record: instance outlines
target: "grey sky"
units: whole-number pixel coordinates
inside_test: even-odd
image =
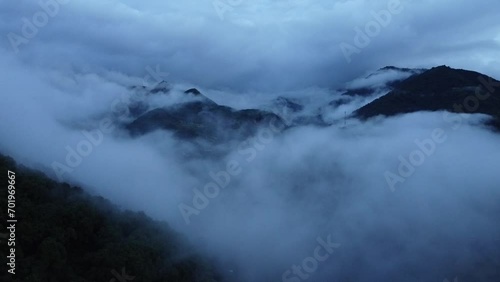
[[[229,3],[224,0],[219,1],[207,0],[164,1],[70,0],[60,8],[28,43],[19,45],[18,57],[29,63],[79,71],[100,71],[111,70],[139,76],[144,75],[145,67],[159,65],[170,73],[172,79],[207,87],[243,89],[293,89],[312,85],[330,87],[373,69],[389,65],[424,67],[445,64],[455,67],[473,69],[500,78],[500,24],[498,20],[500,2],[492,0],[466,1],[423,1],[401,0],[403,12],[393,15],[388,25],[382,29],[361,52],[353,55],[351,63],[347,63],[339,47],[342,42],[354,45],[355,27],[363,29],[373,17],[372,13],[386,9],[390,0],[374,1],[359,0],[345,1],[275,1],[267,0],[239,1],[224,12],[217,13],[214,3]],[[8,35],[11,31],[22,36],[23,18],[31,20],[37,11],[43,11],[37,1],[13,1],[5,0],[0,2],[0,32],[3,36],[0,45],[15,56]]]
[[[342,245],[309,281],[330,281],[333,272],[344,281],[411,281],[447,270],[450,262],[465,273],[472,273],[490,257],[497,258],[500,229],[498,218],[500,144],[498,135],[478,126],[487,117],[455,115],[464,124],[457,130],[440,113],[418,113],[364,122],[349,119],[347,128],[307,126],[296,127],[274,136],[250,162],[238,147],[222,145],[216,148],[226,153],[220,159],[204,158],[186,159],[181,152],[198,149],[194,143],[178,141],[169,131],[159,131],[137,138],[127,138],[128,134],[118,127],[73,170],[65,175],[69,180],[126,208],[143,211],[156,219],[164,220],[188,238],[200,251],[220,261],[222,273],[236,273],[240,281],[279,281],[285,271],[308,256],[317,244],[316,238],[331,235]],[[220,17],[212,0],[151,1],[113,0],[67,0],[55,9],[46,24],[27,38],[23,38],[27,21],[43,20],[44,11],[36,0],[0,0],[0,81],[2,100],[0,104],[0,152],[11,156],[21,163],[53,174],[52,166],[55,161],[63,163],[72,149],[85,140],[81,130],[98,130],[104,117],[113,116],[113,102],[134,94],[122,84],[140,83],[150,67],[167,72],[181,96],[187,87],[198,86],[213,101],[256,109],[260,100],[285,93],[290,97],[302,98],[309,118],[317,116],[320,106],[333,119],[339,119],[368,102],[365,97],[337,108],[322,106],[346,98],[325,88],[342,86],[365,73],[387,65],[418,68],[446,64],[456,68],[467,68],[500,78],[500,2],[491,0],[467,1],[401,0],[400,11],[361,48],[346,61],[340,44],[355,46],[356,28],[364,29],[380,11],[388,9],[389,0],[371,1],[242,0]],[[187,226],[178,208],[179,203],[192,203],[194,189],[201,189],[212,180],[211,173],[217,173],[234,160],[240,161],[243,172]],[[401,155],[407,159],[420,149],[415,141],[427,140],[436,128],[442,128],[449,138],[393,193],[389,190],[384,172],[398,170]],[[403,75],[389,70],[366,79],[356,79],[346,86],[361,87]],[[178,101],[173,93],[148,100],[156,108]],[[11,44],[12,37],[20,43],[17,54]]]

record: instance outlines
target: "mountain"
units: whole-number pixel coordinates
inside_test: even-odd
[[[498,119],[500,119],[500,92],[495,91],[495,86],[500,85],[500,82],[492,78],[477,72],[459,69],[455,69],[445,66],[439,66],[410,77],[399,83],[387,94],[360,108],[354,112],[354,116],[362,119],[366,119],[380,115],[387,116],[392,116],[421,111],[447,111],[457,113],[480,113],[489,115],[497,119],[494,123],[498,129]]]
[[[430,69],[412,69],[387,66],[348,84],[345,89],[338,91],[340,95],[325,105],[311,110],[311,105],[294,98],[280,96],[270,102],[270,107],[264,109],[251,109],[239,110],[216,103],[194,88],[181,92],[187,100],[161,107],[153,107],[146,102],[149,95],[172,95],[172,88],[168,83],[163,81],[151,89],[136,88],[136,91],[142,91],[145,98],[130,104],[129,109],[133,119],[124,126],[132,136],[140,136],[156,130],[165,130],[173,132],[180,139],[200,139],[208,141],[213,144],[246,138],[255,133],[259,126],[275,120],[284,126],[283,118],[270,109],[278,109],[282,112],[293,117],[292,126],[317,125],[329,126],[323,120],[322,116],[325,112],[324,107],[337,108],[348,105],[357,99],[364,99],[368,101],[355,108],[352,116],[365,120],[377,116],[391,116],[422,111],[447,111],[457,113],[480,113],[489,115],[496,118],[489,124],[500,130],[500,94],[495,92],[494,86],[500,84],[497,80],[477,72],[441,66]],[[332,125],[339,123],[333,120]]]
[[[153,87],[139,86],[132,86],[128,88],[133,93],[131,101],[128,106],[128,110],[132,117],[136,118],[147,112],[152,109],[148,103],[148,99],[152,97],[166,96],[167,97],[172,96],[173,87],[166,81],[162,81]],[[198,101],[200,100],[205,102],[214,103],[213,101],[202,94],[197,88],[192,88],[182,92],[185,97],[196,97]]]
[[[392,88],[398,86],[400,83],[408,78],[423,72],[426,69],[420,69],[400,68],[392,66],[386,66],[362,78],[365,82],[360,84],[358,79],[353,82],[345,89],[341,90],[343,96],[359,96],[366,97],[370,96],[374,94],[379,90],[385,88]]]
[[[171,89],[171,87],[169,83],[165,81],[163,81],[159,83],[150,91],[152,94],[163,93],[168,93]]]
[[[273,113],[256,109],[235,110],[229,107],[220,105],[202,95],[197,89],[190,89],[183,93],[196,95],[198,97],[203,97],[201,100],[191,101],[154,109],[146,112],[130,123],[126,125],[126,129],[134,136],[142,135],[156,130],[161,129],[172,131],[176,136],[185,139],[202,138],[215,143],[225,141],[229,137],[233,138],[237,136],[247,137],[256,132],[257,125],[263,125],[264,123],[275,122],[279,124],[284,124],[283,120],[277,115]]]
[[[288,111],[296,113],[304,110],[304,106],[300,104],[300,102],[290,98],[280,97],[276,98],[273,103],[276,108],[279,108],[284,109]]]
[[[187,90],[183,93],[188,94],[192,94],[196,96],[202,95],[201,94],[201,93],[198,89],[194,88],[192,88]]]
[[[195,253],[193,249],[180,234],[173,231],[166,223],[153,220],[143,213],[120,210],[102,197],[91,196],[78,187],[73,187],[68,184],[54,181],[39,172],[28,169],[16,164],[13,159],[0,154],[0,170],[4,172],[10,170],[15,172],[15,184],[16,216],[19,220],[16,224],[16,257],[17,265],[15,279],[5,270],[0,275],[0,281],[125,281],[124,277],[116,277],[116,273],[134,277],[133,281],[182,281],[186,282],[195,281],[215,282],[219,280],[213,266],[205,259]],[[7,207],[8,189],[0,189],[0,205]],[[2,240],[6,247],[0,249],[0,255],[6,258],[7,243]],[[8,183],[7,173],[2,173],[0,180],[4,183]],[[7,218],[7,208],[0,210],[0,217]]]

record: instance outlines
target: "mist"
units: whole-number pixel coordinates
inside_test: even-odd
[[[155,219],[162,220],[187,237],[197,250],[213,261],[226,281],[331,281],[333,276],[337,281],[443,281],[457,276],[467,282],[487,276],[489,269],[481,269],[481,263],[500,252],[499,189],[500,136],[484,125],[489,116],[426,112],[360,121],[350,115],[356,110],[388,92],[387,83],[411,76],[403,71],[375,71],[387,65],[425,69],[436,64],[448,64],[500,77],[497,1],[439,1],[401,1],[403,8],[367,47],[347,61],[339,46],[343,41],[352,45],[356,26],[364,27],[376,12],[387,8],[388,1],[242,1],[221,14],[210,1],[78,1],[60,5],[57,14],[27,42],[15,45],[7,36],[0,43],[0,151],[26,166],[43,171],[52,178],[83,187],[88,192],[105,197],[121,208],[142,211]],[[124,127],[135,118],[127,109],[132,100],[145,103],[151,110],[203,99],[183,93],[193,87],[216,103],[238,109],[258,109],[273,112],[285,122],[260,125],[256,134],[245,137],[227,134],[230,142],[211,145],[199,140],[185,141],[166,129],[134,137]],[[42,8],[33,1],[1,1],[0,6],[0,34],[21,33],[24,21]],[[171,88],[169,95],[148,95],[136,89],[148,89],[165,80]],[[273,103],[280,96],[304,105],[304,109],[294,113]],[[376,86],[376,92],[367,96],[344,96],[342,90]],[[225,133],[224,119],[211,121]],[[324,123],[305,123],[320,117]],[[478,21],[463,21],[468,16]]]
[[[313,273],[303,272],[311,281],[323,281],[329,277],[336,277],[342,281],[366,281],[391,277],[395,281],[414,281],[411,272],[423,272],[415,276],[433,279],[459,276],[468,278],[477,270],[469,267],[488,253],[499,251],[493,244],[500,232],[497,222],[500,177],[495,165],[500,155],[499,136],[480,125],[488,117],[482,115],[462,116],[438,112],[412,114],[386,119],[375,119],[365,122],[349,119],[346,126],[301,126],[274,130],[272,125],[262,127],[258,134],[233,146],[221,145],[217,157],[186,158],[183,152],[196,149],[196,144],[182,141],[166,131],[158,131],[133,139],[116,124],[76,167],[62,174],[63,180],[81,185],[90,192],[108,198],[123,208],[144,211],[154,218],[167,221],[174,229],[186,235],[201,252],[212,258],[229,281],[302,281],[301,276],[292,273],[293,267],[312,255],[319,241],[334,243],[336,247],[325,262],[320,262]],[[17,93],[4,96],[0,111],[1,150],[28,166],[42,170],[57,179],[53,162],[64,164],[70,148],[76,150],[79,143],[87,138],[82,132],[98,137],[95,132],[106,117],[116,122],[128,118],[112,108],[114,99],[131,94],[129,87],[97,74],[48,72],[27,66],[2,54],[3,67],[0,71],[4,93]],[[388,171],[396,174],[403,158],[409,161],[412,153],[421,149],[416,143],[429,140],[436,129],[443,130],[441,141],[407,179],[392,186],[385,175]],[[161,98],[151,98],[154,106],[165,106],[181,102],[176,94]],[[199,196],[209,183],[222,183],[214,198]],[[317,93],[337,100],[339,93],[316,89]],[[229,101],[235,93],[217,91],[219,99],[226,95]],[[307,97],[314,90],[304,89],[301,96]],[[297,90],[288,96],[297,97],[301,91]],[[141,81],[132,77],[125,81]]]

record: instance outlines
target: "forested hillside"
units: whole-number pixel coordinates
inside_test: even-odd
[[[16,263],[15,276],[7,273],[6,264],[2,263],[0,281],[69,281],[75,282],[122,281],[219,281],[208,260],[201,258],[192,252],[187,243],[164,223],[154,221],[142,213],[122,211],[103,198],[88,195],[80,188],[53,181],[41,173],[18,166],[11,158],[0,155],[0,183],[2,183],[0,199],[0,214],[2,229],[1,233],[7,233],[6,227],[7,205],[8,169],[16,173],[15,183],[16,217],[18,221],[16,228]],[[2,237],[0,256],[5,259],[8,255],[7,243]]]

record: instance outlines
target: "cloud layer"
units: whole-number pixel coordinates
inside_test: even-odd
[[[149,215],[166,221],[189,238],[201,251],[212,258],[228,281],[283,281],[283,274],[306,261],[318,245],[318,237],[341,245],[310,274],[310,281],[330,281],[332,277],[340,281],[442,281],[447,277],[463,277],[465,281],[484,281],[498,260],[500,228],[498,222],[500,137],[479,125],[486,117],[479,115],[460,117],[463,123],[459,130],[445,120],[442,113],[417,113],[383,120],[377,119],[366,122],[348,120],[346,127],[301,126],[272,134],[264,125],[259,135],[242,143],[217,146],[218,156],[186,157],[184,153],[196,151],[196,145],[178,140],[169,132],[159,131],[133,139],[116,124],[77,166],[63,175],[65,180],[79,184],[125,208],[145,211]],[[373,18],[372,13],[387,9],[389,1],[241,1],[224,11],[222,20],[212,1],[74,1],[57,5],[58,11],[14,52],[8,35],[12,32],[22,37],[23,26],[43,9],[34,1],[0,1],[0,33],[5,35],[0,43],[0,84],[2,88],[0,108],[0,152],[8,154],[25,165],[43,170],[54,177],[53,162],[65,163],[69,150],[77,150],[87,136],[81,132],[94,132],[107,119],[118,122],[128,118],[116,112],[115,102],[134,93],[128,86],[139,85],[158,68],[173,84],[175,93],[169,98],[152,98],[150,104],[159,107],[182,101],[179,92],[195,85],[216,102],[240,108],[268,107],[272,98],[285,95],[307,105],[302,115],[311,118],[320,115],[332,122],[343,122],[343,115],[384,93],[382,89],[371,97],[346,99],[331,88],[358,87],[400,77],[400,73],[388,73],[344,83],[382,66],[425,67],[444,64],[476,70],[500,78],[497,1],[400,1],[404,9],[348,63],[339,47],[341,43],[355,44],[356,27],[364,28]],[[239,171],[207,206],[189,217],[189,225],[179,209],[181,202],[192,207],[196,191],[215,181],[212,177],[236,161]],[[447,136],[392,192],[385,176],[388,171],[397,173],[402,158],[410,161],[412,153],[421,149],[416,141],[428,140],[436,129],[441,129]],[[302,281],[300,274],[289,272],[288,281]],[[345,103],[337,107],[327,104],[338,99]]]
[[[100,72],[112,70],[143,77],[147,66],[159,66],[171,75],[171,79],[213,88],[273,90],[293,89],[314,86],[330,87],[358,76],[370,69],[391,65],[410,67],[428,67],[444,63],[454,67],[473,69],[496,77],[500,76],[498,64],[499,37],[497,15],[498,3],[492,0],[471,1],[419,1],[401,0],[402,12],[392,16],[388,25],[381,30],[359,54],[354,54],[351,63],[347,62],[340,48],[341,43],[354,44],[357,27],[363,30],[374,18],[373,14],[387,9],[392,0],[374,1],[355,0],[347,1],[222,1],[143,1],[139,4],[134,1],[97,1],[62,1],[57,10],[29,41],[18,46],[20,59],[33,64],[69,70]],[[24,0],[20,2],[6,1],[0,3],[1,18],[0,33],[5,35],[0,44],[6,50],[13,51],[8,35],[12,32],[22,37],[23,17],[32,23],[35,14],[43,10],[37,2]],[[217,12],[216,6],[225,8]]]
[[[169,133],[160,131],[132,140],[119,128],[103,136],[103,141],[84,157],[81,163],[63,177],[68,181],[82,184],[88,190],[108,198],[121,207],[144,211],[155,218],[165,220],[177,230],[185,234],[203,253],[212,258],[228,281],[300,281],[303,273],[311,281],[339,280],[368,281],[388,279],[394,281],[441,281],[445,278],[457,276],[474,281],[486,278],[499,250],[495,240],[500,236],[500,229],[497,223],[500,178],[496,166],[500,150],[499,136],[477,125],[486,118],[480,115],[464,118],[459,130],[443,118],[443,113],[417,113],[385,120],[374,120],[364,123],[349,119],[347,128],[306,126],[293,128],[277,134],[262,133],[269,129],[264,126],[256,137],[231,147],[221,146],[222,156],[186,158],[182,153],[196,148],[178,140]],[[81,130],[93,132],[112,111],[113,100],[131,91],[109,78],[93,74],[72,74],[53,72],[24,65],[0,53],[4,66],[0,70],[4,94],[0,109],[0,151],[11,155],[26,165],[44,170],[55,177],[52,166],[55,161],[64,163],[69,148],[75,151],[85,138]],[[396,173],[403,157],[411,162],[412,153],[421,149],[415,142],[429,139],[437,128],[445,132],[446,140],[436,146],[433,152],[392,192],[385,176],[387,170]],[[181,203],[196,208],[196,190],[203,191],[207,184],[217,182],[212,175],[218,175],[236,161],[238,171],[208,204],[198,202],[197,213],[189,215],[189,225],[179,208]],[[310,261],[320,239],[341,245],[315,267]],[[488,260],[484,268],[477,268],[484,258]],[[301,97],[307,97],[314,92],[304,91]],[[324,89],[321,95],[333,95]]]

